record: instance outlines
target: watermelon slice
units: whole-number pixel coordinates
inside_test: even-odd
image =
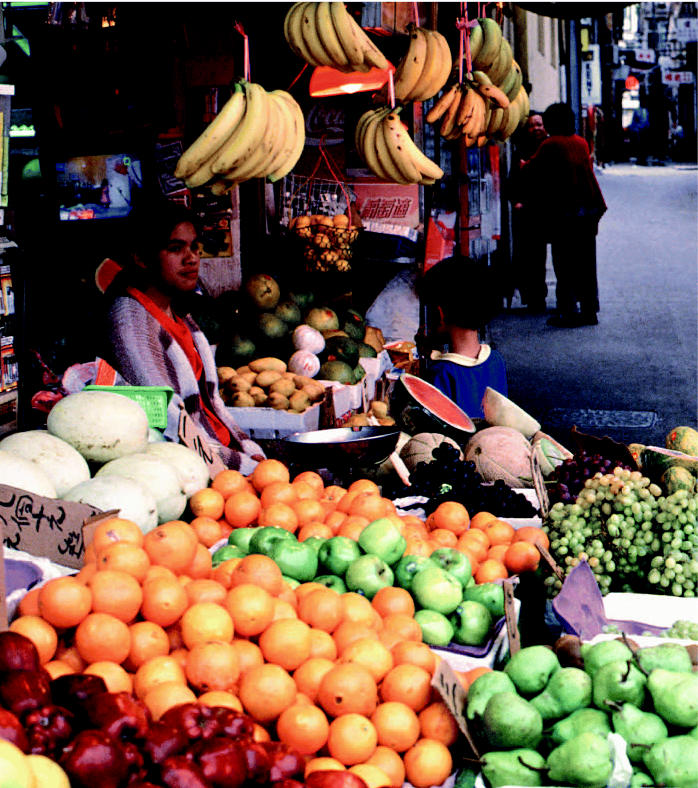
[[[425,419],[442,428],[446,427],[461,433],[473,433],[477,430],[470,417],[449,398],[433,385],[414,375],[405,372],[399,379],[398,384],[407,395],[407,406],[403,411],[403,415],[408,421],[410,416],[404,412],[410,409],[417,409]]]

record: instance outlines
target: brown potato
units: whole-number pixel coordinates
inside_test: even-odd
[[[299,413],[303,412],[310,404],[310,399],[306,392],[299,390],[294,392],[289,399],[289,409]]]
[[[233,377],[237,374],[235,369],[227,366],[217,367],[217,373],[219,385],[220,386],[224,385],[226,381]]]
[[[249,393],[245,392],[236,392],[230,402],[232,406],[237,407],[255,407],[255,401]]]
[[[249,382],[252,385],[256,379],[257,373],[251,371],[242,373],[238,373],[238,377]]]
[[[319,402],[325,397],[325,387],[315,381],[314,383],[305,385],[300,389],[307,394],[311,402]]]
[[[289,401],[287,397],[277,392],[273,392],[269,394],[266,404],[268,406],[278,410],[287,410],[289,405]]]
[[[259,386],[263,388],[267,388],[277,381],[282,379],[282,373],[274,370],[266,370],[258,373],[254,381],[255,385]]]
[[[237,374],[239,375],[247,373],[251,371],[249,366],[248,365],[244,365],[238,368],[237,369]]]
[[[288,398],[292,396],[296,389],[294,382],[290,379],[282,378],[273,383],[269,388],[270,393],[278,393]]]
[[[260,407],[265,405],[268,397],[266,392],[260,387],[256,386],[252,386],[248,392],[248,393],[254,400],[255,406]]]
[[[248,392],[251,387],[252,382],[240,376],[237,376],[226,382],[226,389],[232,393],[243,393]]]
[[[263,357],[265,358],[256,359],[250,362],[248,366],[252,371],[259,373],[264,371],[271,370],[281,373],[285,372],[287,369],[286,363],[280,359],[273,357]]]
[[[388,405],[384,402],[379,400],[375,400],[371,402],[370,409],[373,415],[379,418],[384,418],[388,416]]]
[[[303,375],[298,374],[294,374],[293,377],[296,387],[300,389],[309,384],[315,385],[318,383],[313,378]]]

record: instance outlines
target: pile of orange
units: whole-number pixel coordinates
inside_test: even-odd
[[[18,615],[9,627],[32,639],[50,676],[81,672],[101,675],[110,691],[130,691],[143,700],[156,720],[170,707],[192,700],[246,711],[256,722],[258,739],[278,738],[306,755],[308,772],[319,768],[353,769],[373,788],[402,785],[406,778],[417,788],[441,784],[452,771],[451,747],[459,734],[454,720],[430,684],[438,659],[423,640],[414,616],[414,603],[409,592],[393,586],[380,590],[372,601],[356,593],[340,594],[319,584],[305,583],[291,590],[274,561],[260,554],[230,560],[213,569],[210,552],[202,544],[193,525],[180,521],[166,522],[144,535],[132,521],[113,517],[100,523],[94,534],[92,558],[77,575],[54,579],[28,593],[20,602]],[[303,500],[323,500],[312,495]]]

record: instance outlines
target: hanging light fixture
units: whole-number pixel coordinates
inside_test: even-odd
[[[375,91],[379,90],[387,83],[390,72],[396,69],[390,62],[387,68],[381,69],[374,67],[366,72],[357,71],[346,73],[328,66],[316,66],[310,79],[309,88],[309,94],[313,97],[325,97],[337,95],[346,95],[360,92]]]

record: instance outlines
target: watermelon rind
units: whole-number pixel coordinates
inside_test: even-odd
[[[405,372],[399,379],[402,383],[409,394],[420,406],[431,413],[434,419],[442,422],[449,427],[461,433],[476,433],[476,427],[469,415],[450,400],[435,386],[420,378]],[[440,413],[436,413],[432,408],[421,401],[419,396],[411,385],[413,381],[418,381],[419,385],[422,385],[433,391],[438,398],[446,400],[451,406],[459,411],[466,425],[455,424],[452,420]]]
[[[698,476],[698,456],[691,456],[681,452],[654,446],[646,446],[642,452],[641,457],[641,463],[643,472],[652,478],[660,478],[667,469],[673,466],[685,468],[693,474]]]

